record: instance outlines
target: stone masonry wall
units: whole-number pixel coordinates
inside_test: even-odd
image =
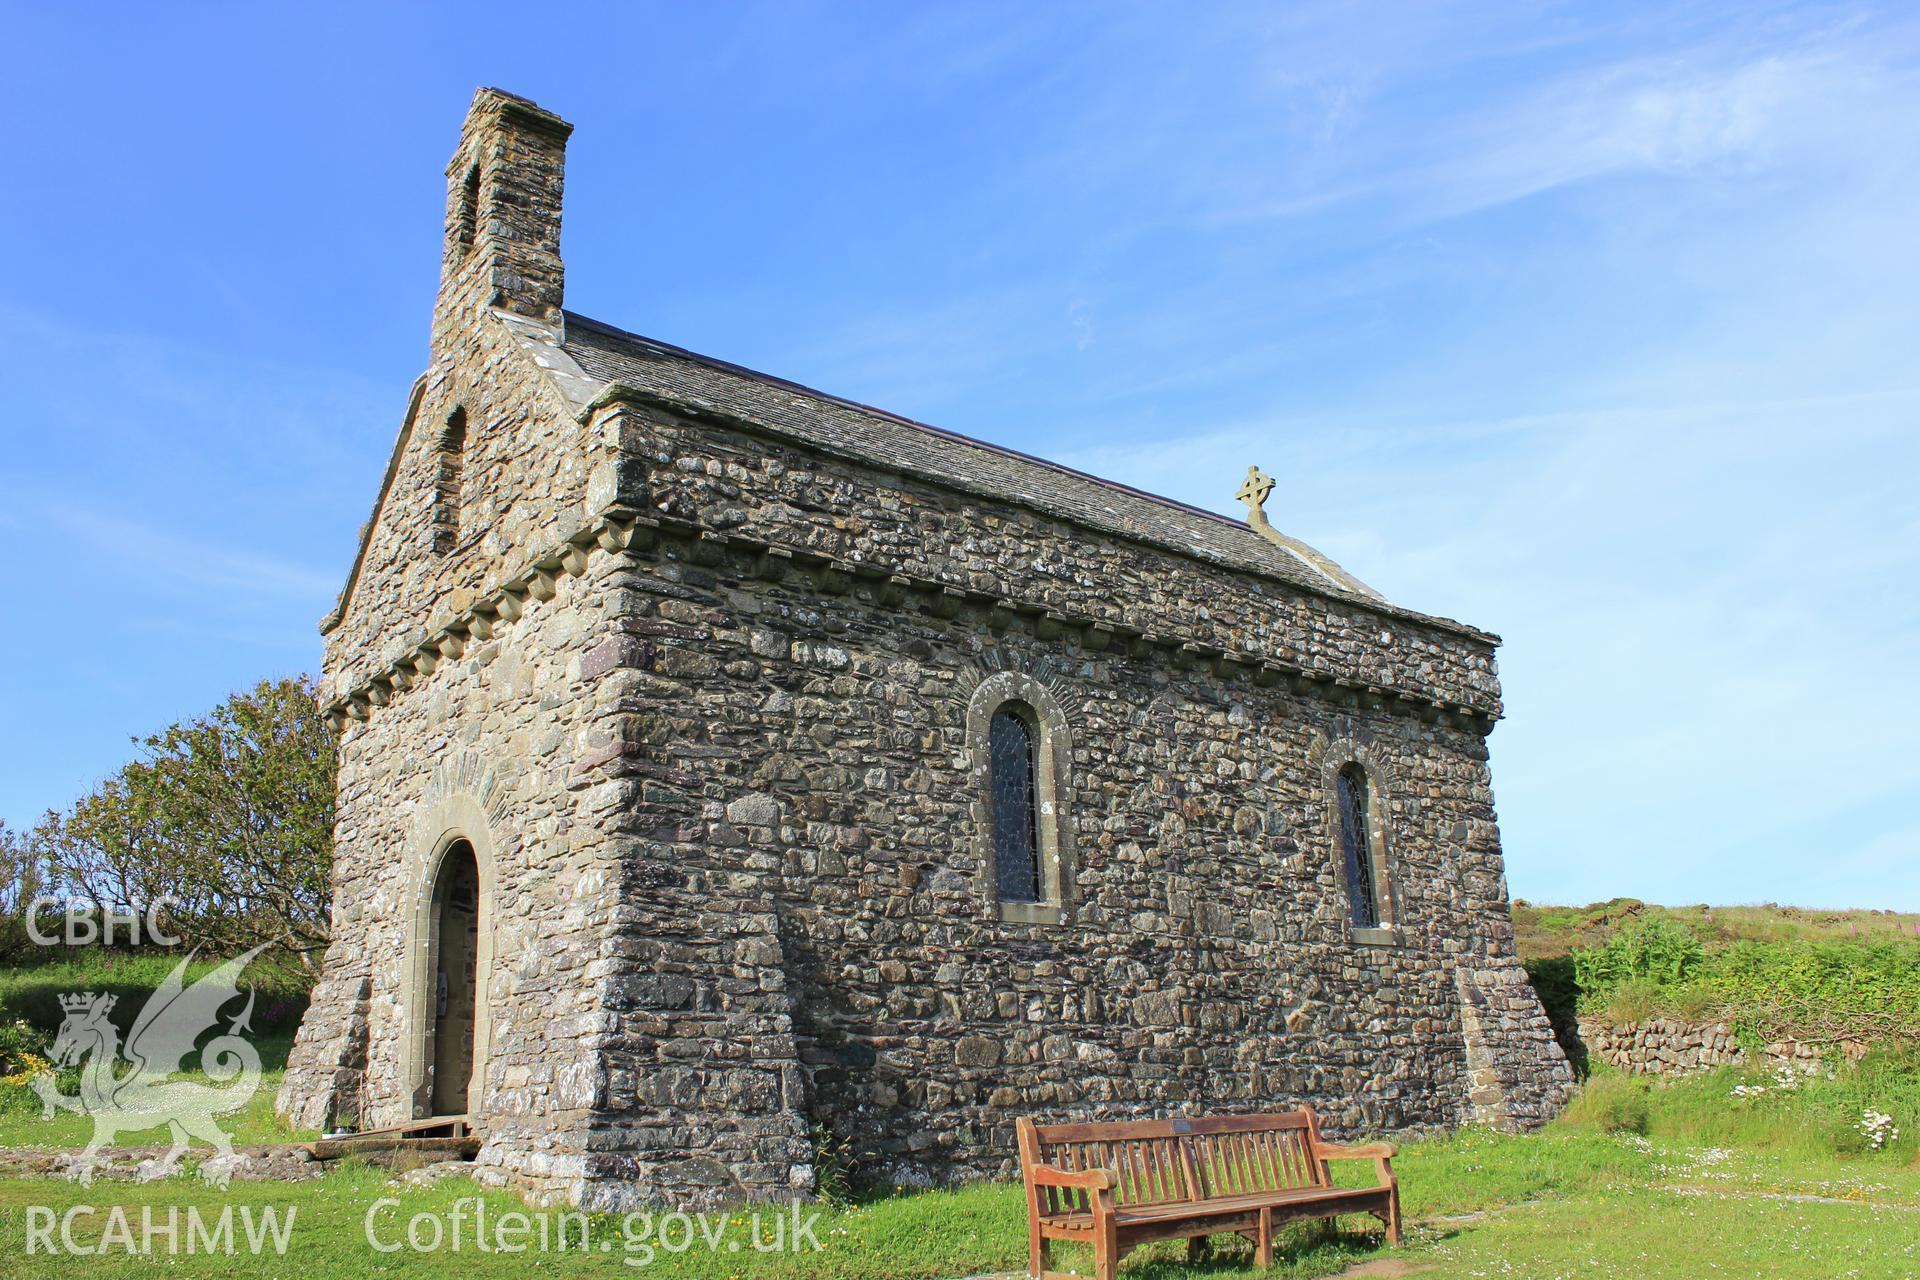
[[[501,946],[598,955],[588,987],[495,1001],[500,1027],[541,1018],[562,1038],[517,1051],[498,1040],[487,1060],[488,1157],[547,1193],[604,1208],[661,1198],[694,1204],[807,1183],[803,1123],[818,1115],[890,1176],[926,1180],[1008,1169],[1011,1118],[1318,1104],[1336,1133],[1478,1121],[1528,1125],[1558,1106],[1568,1073],[1513,959],[1483,737],[1471,723],[1412,715],[1361,689],[1262,684],[1152,646],[1105,644],[978,599],[897,593],[888,579],[834,582],[832,572],[768,572],[768,558],[739,535],[621,542],[575,538],[548,578],[571,614],[536,607],[501,629],[536,646],[555,683],[524,715],[578,707],[565,732],[502,741],[491,698],[436,698],[446,665],[364,707],[369,808],[405,810],[407,758],[440,733],[565,782],[592,805],[557,829],[533,793],[509,793],[502,814],[600,850],[569,875],[606,872],[610,916],[589,928],[543,894],[556,849],[528,853],[524,887],[501,877],[501,918],[525,910],[531,932]],[[1022,671],[1051,689],[1074,739],[1065,798],[1077,865],[1065,924],[1008,925],[980,892],[964,716],[969,690],[994,671]],[[1398,943],[1368,946],[1350,935],[1333,846],[1328,764],[1364,757],[1380,791]],[[326,989],[367,994],[366,1117],[402,1119],[388,1046],[401,1028],[399,975],[330,964]],[[937,492],[879,495],[887,479],[842,467],[832,478],[852,512],[938,526],[914,507],[953,501]],[[737,438],[688,429],[674,471],[723,476]],[[341,896],[385,919],[417,873],[388,871],[385,890],[343,881]],[[1107,549],[1122,599],[1152,598],[1156,579]],[[386,817],[367,864],[422,839]],[[353,768],[343,762],[343,850],[355,858]],[[405,949],[399,935],[370,930],[365,954]],[[1415,636],[1443,664],[1457,636]],[[1309,633],[1321,663],[1337,660],[1322,628]],[[576,1063],[570,1093],[551,1071]],[[316,1027],[337,1002],[316,999]]]
[[[633,673],[613,668],[602,643],[626,598],[607,581],[620,562],[601,554],[484,639],[472,639],[345,729],[341,747],[334,945],[290,1065],[280,1107],[300,1123],[323,1125],[347,1108],[361,1127],[398,1123],[422,1114],[408,1062],[409,1013],[432,1002],[415,961],[427,947],[421,905],[432,890],[428,855],[449,831],[473,841],[482,864],[481,929],[493,948],[484,994],[492,1030],[482,1044],[478,1122],[488,1141],[479,1158],[543,1197],[612,1210],[644,1198],[702,1204],[810,1184],[788,1007],[773,919],[738,876],[674,890],[680,870],[648,858],[623,829],[642,785],[625,771],[613,730],[634,707]]]
[[[558,783],[585,714],[568,690],[568,673],[594,609],[552,595],[567,584],[546,577],[507,606],[468,616],[476,592],[513,574],[581,518],[586,485],[582,430],[549,378],[524,359],[491,311],[506,263],[526,255],[508,247],[512,221],[482,216],[470,246],[457,246],[450,205],[449,240],[435,312],[429,368],[417,385],[342,601],[327,619],[321,696],[336,699],[379,669],[382,682],[343,725],[334,867],[334,941],[290,1060],[278,1105],[298,1124],[366,1126],[410,1120],[418,1111],[403,1059],[424,940],[416,917],[431,886],[428,859],[450,823],[473,841],[493,890],[487,918],[495,954],[521,961],[510,971],[491,973],[493,1045],[483,1089],[497,1139],[489,1155],[548,1178],[554,1158],[581,1163],[580,1086],[554,1074],[582,1060],[569,1030],[595,1003],[565,978],[593,958],[577,941],[558,956],[542,949],[550,921],[587,928],[572,895],[606,888],[610,874],[584,840],[569,848],[575,798]],[[525,189],[558,189],[560,151],[527,145],[525,131],[499,128],[505,98],[482,91],[452,168],[484,167],[486,210],[527,204]],[[456,408],[465,414],[457,539],[443,549],[434,541],[440,431]]]
[[[547,373],[525,359],[493,312],[505,272],[498,246],[511,229],[496,220],[492,233],[483,225],[475,247],[461,255],[450,245],[434,312],[429,366],[415,394],[378,501],[374,521],[339,610],[328,618],[325,669],[340,693],[353,673],[376,667],[413,645],[443,618],[460,613],[485,586],[514,570],[531,554],[553,545],[585,518],[591,450],[585,428]],[[559,154],[529,164],[516,134],[478,128],[494,118],[478,107],[450,171],[456,174],[477,160],[488,177],[482,192],[502,208],[532,201],[558,182]],[[436,552],[433,545],[438,472],[435,455],[441,430],[454,410],[463,409],[467,422],[460,491],[460,537],[450,552]],[[551,288],[543,283],[536,296],[545,299]],[[504,254],[513,263],[524,254]]]
[[[301,1125],[381,1126],[422,1115],[420,1055],[412,1021],[431,1001],[425,918],[436,848],[451,834],[471,839],[481,862],[481,946],[489,948],[475,1120],[488,1140],[480,1158],[544,1197],[610,1209],[645,1195],[690,1203],[810,1187],[796,1066],[771,911],[752,911],[753,888],[711,883],[679,898],[659,888],[666,873],[634,848],[618,817],[634,800],[605,722],[631,708],[626,676],[592,657],[621,601],[599,578],[618,562],[567,541],[583,527],[596,453],[565,395],[515,344],[495,307],[549,320],[559,306],[558,207],[565,127],[504,94],[480,92],[449,171],[448,239],[428,369],[415,393],[346,593],[328,620],[323,696],[344,708],[336,840],[334,941],[288,1068],[279,1108]],[[457,539],[445,549],[434,544],[441,428],[457,407],[466,415]]]
[[[522,617],[485,640],[473,639],[364,720],[347,724],[340,749],[333,947],[282,1090],[285,1108],[307,1124],[323,1122],[327,1096],[313,1081],[316,1072],[360,1069],[359,1126],[400,1123],[423,1113],[414,1096],[420,1064],[406,1071],[410,1016],[431,1003],[431,988],[413,966],[427,948],[422,910],[432,888],[429,857],[448,833],[471,840],[481,865],[482,927],[491,943],[493,962],[482,976],[490,1020],[480,1105],[490,1142],[482,1160],[511,1168],[535,1186],[578,1176],[596,1066],[588,1038],[599,1002],[591,974],[618,901],[615,869],[589,793],[568,790],[566,770],[584,735],[592,701],[578,681],[578,638],[597,616],[587,583],[575,580],[549,601],[530,600]],[[363,1060],[324,1035],[316,1021],[344,1007],[366,1028]]]
[[[1474,1118],[1523,1125],[1549,1117],[1563,1096],[1568,1070],[1513,956],[1483,742],[1478,733],[1339,699],[1258,686],[1066,636],[1043,641],[1031,620],[990,618],[992,604],[893,603],[875,582],[824,599],[813,575],[770,575],[753,549],[669,543],[621,580],[629,603],[621,660],[644,672],[655,712],[633,720],[632,767],[655,778],[635,812],[663,864],[778,876],[778,914],[812,1108],[898,1178],[1006,1169],[1015,1114],[1106,1114],[1316,1102],[1337,1131],[1434,1125]],[[1067,805],[1079,869],[1066,925],[1003,924],[980,891],[971,826],[976,795],[962,727],[970,689],[997,670],[1024,671],[1049,687],[1074,737]],[[972,568],[976,528],[1008,532],[1021,513],[972,507],[958,520],[955,499],[837,463],[752,455],[747,441],[700,425],[652,423],[655,507],[698,488],[767,513],[753,531],[794,537],[800,520],[860,530],[837,554],[856,562],[916,531],[915,562]],[[1375,762],[1384,797],[1401,946],[1358,946],[1347,933],[1324,766],[1327,753],[1360,748]],[[1155,617],[1185,617],[1173,603],[1198,577],[1051,529],[1026,528],[1030,563],[1101,561],[1106,598]],[[1421,656],[1388,680],[1479,669],[1456,639],[1415,634],[1402,643]],[[763,473],[832,499],[778,508],[748,488]],[[1306,646],[1352,645],[1359,626],[1303,628]]]
[[[1122,634],[1145,625],[1179,631],[1199,649],[1250,651],[1335,672],[1355,685],[1404,689],[1496,717],[1501,709],[1492,638],[1470,628],[1371,608],[1361,601],[1309,594],[1277,582],[1134,543],[1098,536],[1010,501],[995,504],[886,472],[819,456],[740,424],[696,420],[665,410],[638,407],[623,411],[599,432],[648,466],[647,505],[721,535],[738,532],[857,566],[868,562],[950,586],[958,598],[1006,599],[1113,624]]]

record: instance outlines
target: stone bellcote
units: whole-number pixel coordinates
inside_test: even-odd
[[[560,249],[565,150],[572,125],[526,99],[485,87],[476,93],[464,123],[458,148],[447,169],[448,189],[442,271],[437,320],[470,306],[496,306],[547,322],[558,322],[564,295],[564,271]]]

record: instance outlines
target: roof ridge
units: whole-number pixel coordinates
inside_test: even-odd
[[[947,440],[1048,469],[1105,488],[1237,528],[1253,529],[1248,523],[1228,515],[1119,482],[1045,458],[961,433],[788,379],[652,338],[568,310],[562,313],[566,327],[576,322],[609,335],[648,346],[669,354],[873,416]]]
[[[1246,522],[1016,450],[942,428],[565,310],[547,340],[574,359],[587,377],[607,387],[625,383],[619,361],[646,361],[685,368],[797,398],[783,410],[796,418],[825,425],[835,413],[866,422],[868,430],[902,430],[935,454],[953,445],[953,457],[996,458],[1034,474],[1066,480],[1060,494],[991,492],[1045,514],[1203,561],[1277,579],[1295,589],[1498,646],[1499,637],[1465,622],[1400,606],[1359,579],[1326,554],[1287,534],[1269,538]],[[776,434],[790,436],[808,447],[845,452],[972,493],[987,493],[977,478],[970,482],[921,463],[871,454],[863,444],[820,439],[758,411],[716,402],[709,406],[725,414],[741,414]],[[1166,532],[1156,534],[1136,525],[1142,512],[1127,512],[1129,505],[1151,507],[1170,514]],[[707,405],[706,391],[665,388],[659,394],[694,405]],[[1061,498],[1079,489],[1082,511]],[[1184,521],[1184,532],[1170,531]]]

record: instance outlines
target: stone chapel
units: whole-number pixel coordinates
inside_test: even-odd
[[[782,1197],[811,1189],[814,1126],[838,1135],[878,1177],[922,1183],[1011,1170],[1014,1118],[1114,1118],[1316,1105],[1333,1133],[1544,1121],[1565,1098],[1570,1072],[1515,955],[1485,739],[1501,713],[1493,634],[1394,606],[1326,557],[1266,523],[1266,476],[1246,475],[1249,522],[1204,511],[666,344],[566,311],[560,233],[567,122],[524,99],[489,88],[475,96],[447,175],[444,252],[429,351],[325,639],[323,697],[340,732],[333,941],[278,1102],[297,1124],[351,1130],[444,1120],[481,1136],[480,1166],[544,1199],[602,1209]]]

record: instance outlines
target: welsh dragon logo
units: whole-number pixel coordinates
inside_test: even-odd
[[[227,961],[189,986],[184,982],[190,954],[146,1001],[128,1033],[123,1054],[133,1070],[118,1075],[122,1050],[119,1032],[109,1018],[116,996],[89,992],[67,993],[60,997],[65,1016],[52,1049],[53,1062],[66,1068],[83,1062],[78,1096],[61,1095],[51,1073],[37,1074],[31,1083],[43,1102],[43,1115],[51,1119],[57,1107],[89,1115],[95,1123],[92,1140],[73,1166],[80,1183],[89,1186],[100,1159],[98,1154],[116,1135],[167,1126],[171,1129],[172,1148],[141,1176],[162,1176],[175,1172],[194,1137],[213,1146],[217,1155],[199,1168],[203,1178],[214,1186],[227,1187],[236,1158],[231,1139],[214,1119],[243,1107],[258,1089],[262,1069],[258,1052],[241,1034],[248,1031],[255,997],[249,988],[246,1006],[228,1022],[227,1030],[200,1048],[201,1071],[223,1088],[192,1080],[171,1080],[204,1033],[217,1027],[223,1007],[238,996],[237,977],[264,945]]]

